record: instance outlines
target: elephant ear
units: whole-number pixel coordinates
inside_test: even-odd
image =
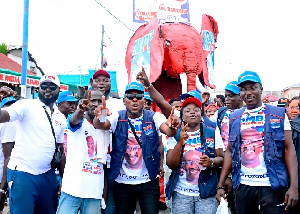
[[[202,20],[201,33],[203,44],[203,56],[202,60],[203,70],[203,76],[204,84],[211,88],[215,89],[215,71],[214,66],[215,62],[214,58],[215,44],[217,40],[218,30],[218,26],[216,21],[215,21],[213,17],[204,14],[203,16],[202,14]]]
[[[162,69],[164,54],[163,45],[163,41],[160,37],[160,32],[157,19],[151,19],[153,20],[139,27],[131,38],[128,44],[126,54],[125,60],[125,64],[127,69],[128,77],[128,82],[136,81],[136,75],[141,71],[143,67],[151,83],[155,81],[160,76]]]

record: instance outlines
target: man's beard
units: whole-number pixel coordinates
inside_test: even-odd
[[[54,95],[53,94],[51,98],[46,98],[40,93],[38,93],[38,96],[41,101],[46,104],[50,104],[53,103],[58,99],[59,93],[58,93]]]
[[[91,118],[93,120],[95,116],[94,114],[89,111],[86,112],[90,119]]]
[[[110,92],[110,88],[109,90],[106,90],[104,94],[106,98],[108,95],[109,97]]]
[[[126,107],[127,112],[131,115],[134,116],[138,116],[142,113],[143,109],[139,110],[138,112],[134,113],[128,108]]]

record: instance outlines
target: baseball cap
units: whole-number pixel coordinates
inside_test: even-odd
[[[110,78],[110,74],[106,71],[101,69],[97,70],[93,75],[93,79],[95,79],[97,76],[102,75],[107,77]]]
[[[280,98],[278,101],[278,102],[277,106],[282,107],[284,107],[289,101],[289,99],[287,98]]]
[[[201,95],[198,91],[188,91],[190,92],[180,95],[180,99],[183,100],[184,100],[190,97],[194,97],[198,99],[199,99],[199,100],[202,104],[202,100]]]
[[[58,86],[59,87],[60,87],[60,83],[59,79],[57,75],[45,75],[41,77],[39,84],[40,85],[45,82],[51,82]]]
[[[57,101],[58,104],[62,102],[68,101],[69,102],[78,102],[79,100],[74,97],[72,92],[70,91],[64,91],[60,93],[58,98]]]
[[[240,94],[240,91],[238,86],[238,82],[236,81],[231,81],[233,82],[228,83],[225,88],[225,90],[227,90],[233,92],[235,94]]]
[[[219,108],[216,104],[212,103],[210,103],[205,109],[206,112],[207,110],[212,108],[219,109]]]
[[[192,96],[187,98],[186,98],[182,104],[182,108],[186,106],[187,104],[192,103],[196,104],[198,107],[202,108],[202,104],[200,100],[197,98]]]
[[[145,92],[144,94],[144,98],[151,101],[152,103],[153,101],[150,96],[148,92]]]
[[[5,105],[11,103],[13,103],[17,101],[18,100],[13,97],[7,97],[3,99],[1,103],[1,108]]]
[[[244,82],[249,81],[257,83],[260,83],[262,86],[262,83],[260,79],[260,78],[256,72],[250,71],[246,71],[244,72],[239,76],[238,81],[238,85],[239,85]]]
[[[137,82],[132,82],[126,86],[125,93],[126,94],[131,90],[135,90],[140,91],[144,93],[144,88],[142,84]]]

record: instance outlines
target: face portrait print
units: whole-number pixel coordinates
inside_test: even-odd
[[[223,141],[223,143],[225,147],[225,149],[226,149],[228,145],[229,133],[228,123],[224,123],[221,127],[221,137]]]
[[[199,160],[202,155],[201,152],[200,152],[196,150],[188,150],[183,156],[183,163],[182,161],[183,168],[186,172],[186,181],[191,184],[194,185],[198,185],[198,181],[199,177],[202,167],[203,166],[199,164]]]
[[[126,167],[131,170],[135,170],[143,168],[142,167],[142,150],[141,148],[134,137],[129,137],[127,143],[125,157],[126,163]]]
[[[64,133],[64,140],[63,145],[65,156],[67,156],[67,135],[68,134]]]
[[[260,165],[260,163],[259,156],[262,150],[263,146],[263,142],[262,137],[258,131],[254,129],[249,128],[241,131],[241,164],[246,167],[249,168],[254,168]]]
[[[86,138],[87,142],[88,152],[89,157],[92,158],[94,157],[95,149],[94,141],[92,137],[93,136],[87,136]]]

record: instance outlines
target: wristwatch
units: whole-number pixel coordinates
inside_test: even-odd
[[[210,159],[212,162],[210,166],[210,168],[213,168],[214,166],[214,161],[211,159]]]

